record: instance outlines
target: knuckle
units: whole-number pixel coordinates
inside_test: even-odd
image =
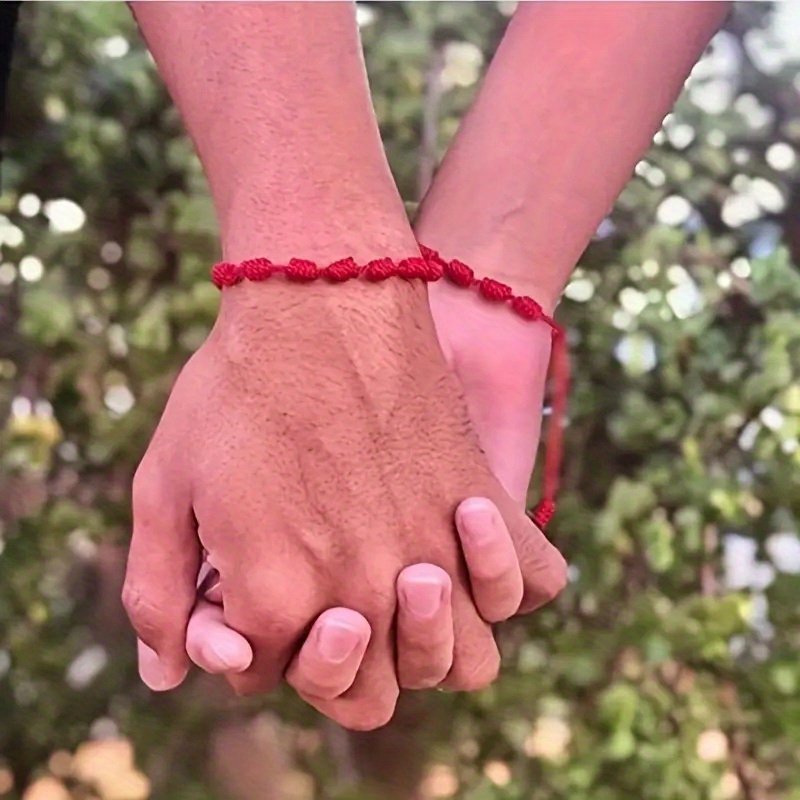
[[[287,680],[287,683],[295,689],[302,698],[308,702],[315,700],[334,700],[344,693],[348,687],[335,685],[332,681],[327,681],[303,676],[302,678],[296,677]]]
[[[251,672],[243,674],[225,674],[225,678],[235,693],[238,697],[246,697],[258,694],[265,694],[274,690],[277,686],[279,681],[271,677]]]
[[[136,619],[139,617],[141,605],[141,593],[126,582],[121,593],[121,602],[130,621],[135,624]]]
[[[490,596],[485,595],[476,597],[477,606],[483,618],[488,622],[494,623],[503,621],[515,615],[518,611],[523,601],[524,595],[524,588],[521,580],[513,582],[509,581],[502,582],[495,586]]]
[[[479,604],[479,610],[482,616],[485,621],[493,624],[503,622],[511,618],[520,612],[522,606],[523,596],[521,592],[519,597],[509,598],[498,601],[490,605],[487,603],[483,604]]]
[[[439,626],[433,627],[424,621],[409,620],[404,617],[401,625],[398,629],[398,649],[402,656],[411,663],[415,663],[431,659],[431,654],[443,650],[449,646],[452,650],[452,628]]]
[[[434,654],[443,653],[452,654],[453,644],[453,630],[451,601],[448,595],[445,607],[436,612],[432,617],[423,619],[412,614],[410,609],[401,603],[397,619],[397,647],[400,660],[413,664],[431,660]]]
[[[132,504],[135,511],[140,511],[151,508],[155,505],[152,488],[154,481],[152,475],[152,470],[146,456],[144,457],[135,471],[132,481],[131,490]]]
[[[568,576],[568,565],[563,555],[557,549],[555,552],[557,557],[551,573],[552,577],[549,589],[549,600],[553,600],[561,594],[567,586],[569,581]]]
[[[169,621],[168,617],[160,607],[148,599],[140,587],[127,580],[122,591],[121,600],[126,613],[134,628],[145,641],[157,638]]]
[[[488,648],[482,653],[481,657],[460,665],[449,675],[448,684],[450,688],[465,691],[478,691],[486,688],[496,680],[499,674],[500,666],[500,654],[495,646],[494,648]]]
[[[551,546],[551,551],[548,555],[547,562],[532,574],[526,577],[526,597],[523,604],[526,611],[532,611],[553,601],[564,591],[568,584],[568,564],[562,555],[556,548]]]
[[[276,605],[270,605],[263,603],[256,603],[249,609],[249,613],[239,621],[239,616],[234,627],[241,627],[244,634],[254,634],[262,643],[282,643],[296,640],[309,622],[308,617],[293,609],[286,609]]]
[[[468,565],[471,577],[485,583],[499,583],[507,579],[514,571],[516,555],[496,551],[486,553],[483,557],[471,559]]]
[[[310,621],[313,611],[308,583],[298,576],[294,583],[294,589],[290,591],[278,581],[272,571],[255,568],[251,570],[239,570],[226,580],[223,588],[226,616],[230,622],[244,634],[252,634],[265,641],[283,641],[295,639]],[[287,597],[293,597],[293,602],[287,604]]]
[[[452,657],[445,657],[435,663],[429,661],[425,663],[408,665],[401,665],[399,672],[399,680],[401,688],[411,690],[419,690],[433,688],[439,685],[446,677],[452,665]]]
[[[286,682],[296,690],[300,696],[308,702],[318,699],[325,700],[334,700],[348,690],[354,682],[356,675],[352,670],[321,669],[319,664],[306,662],[301,651],[300,657],[287,673]]]
[[[389,723],[394,713],[396,700],[389,702],[362,703],[342,713],[337,721],[348,729],[356,731],[371,731],[382,727]]]

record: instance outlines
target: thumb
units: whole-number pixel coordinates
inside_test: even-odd
[[[185,646],[187,623],[196,598],[196,582],[200,559],[200,549],[188,494],[143,462],[134,478],[133,493],[133,531],[122,598],[123,605],[139,638],[139,663],[141,679],[153,690],[162,691],[174,688],[184,680],[190,666]]]
[[[249,667],[253,659],[252,649],[245,638],[225,624],[224,613],[221,605],[199,598],[192,613],[187,627],[186,649],[191,659],[198,667],[211,674],[242,672]]]

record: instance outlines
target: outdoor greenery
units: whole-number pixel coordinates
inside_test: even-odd
[[[215,221],[199,164],[124,3],[24,4],[11,88],[0,222],[0,793],[2,800],[271,800],[459,797],[468,800],[774,800],[800,800],[800,540],[800,272],[800,50],[789,48],[791,8],[742,3],[690,80],[683,97],[581,263],[559,312],[570,331],[575,376],[568,435],[567,490],[551,532],[571,562],[573,582],[560,600],[532,618],[501,627],[505,671],[495,686],[477,695],[430,693],[406,698],[396,723],[373,734],[346,734],[298,701],[287,688],[267,699],[233,701],[221,682],[197,675],[176,693],[154,697],[137,679],[131,634],[118,601],[130,520],[129,483],[179,367],[207,335],[218,299],[207,273],[217,254]],[[365,3],[359,11],[377,112],[397,180],[411,208],[430,161],[443,153],[513,10],[509,3]],[[438,141],[423,135],[423,109],[440,119]]]

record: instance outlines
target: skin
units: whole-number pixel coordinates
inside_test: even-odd
[[[349,606],[367,618],[373,633],[357,678],[342,702],[341,716],[350,725],[374,727],[390,718],[398,692],[392,643],[396,577],[405,565],[427,561],[443,568],[451,577],[455,643],[449,678],[460,688],[478,688],[494,678],[500,661],[490,629],[475,608],[455,538],[450,534],[453,509],[464,496],[486,496],[499,508],[514,539],[523,573],[524,602],[540,605],[564,586],[563,560],[492,475],[471,432],[463,399],[438,347],[424,295],[414,285],[398,283],[364,286],[370,294],[366,304],[359,285],[355,301],[374,345],[341,354],[340,342],[353,315],[346,290],[334,305],[327,287],[274,285],[270,295],[291,294],[275,324],[249,319],[259,303],[244,292],[234,322],[224,319],[182,372],[134,482],[134,530],[124,597],[142,639],[158,651],[183,640],[185,621],[151,614],[140,579],[163,587],[165,605],[179,599],[178,568],[183,564],[192,580],[188,601],[193,604],[197,560],[190,560],[195,534],[220,574],[227,623],[247,638],[255,652],[251,668],[229,679],[241,693],[270,690],[280,680],[309,622],[331,606]],[[420,293],[420,305],[397,304],[396,291]],[[392,320],[393,337],[382,339],[380,313]],[[369,414],[363,424],[356,423],[366,397]],[[391,387],[392,406],[382,410],[387,387]],[[361,379],[351,384],[346,378],[355,372]],[[299,354],[316,353],[311,364]],[[176,528],[164,527],[165,513]],[[243,320],[248,334],[238,335]]]
[[[521,4],[492,63],[475,104],[464,121],[414,224],[420,240],[476,266],[492,265],[491,274],[509,282],[518,292],[531,294],[552,310],[573,266],[680,91],[687,74],[730,8],[727,3],[674,3],[532,4]],[[538,326],[528,325],[444,283],[429,286],[429,304],[442,347],[463,388],[472,421],[492,469],[513,498],[523,499],[536,449],[527,444],[538,439],[549,342]],[[220,613],[211,606],[207,616],[190,622],[188,644],[196,663],[209,671],[219,671],[219,663],[203,656],[203,647],[217,638],[231,637],[239,668],[249,662],[249,644],[225,627]],[[320,655],[311,634],[288,676],[300,692],[328,679],[345,686],[353,674],[354,660],[343,669]],[[435,616],[416,630],[431,661],[439,662],[448,646],[440,634],[449,624],[444,601]],[[509,539],[503,525],[483,528],[483,541],[507,559]],[[347,617],[348,609],[334,609],[318,620],[314,628],[334,622],[334,611]],[[461,544],[470,568],[486,558],[470,558],[470,541],[462,535]],[[398,653],[401,657],[405,609],[400,595]],[[515,579],[508,576],[508,595],[513,596]],[[480,579],[471,574],[473,593]],[[363,626],[354,637],[370,635]]]
[[[328,287],[274,281],[225,289],[215,330],[180,374],[161,421],[134,479],[134,528],[122,600],[151,660],[148,670],[159,689],[177,685],[186,673],[185,637],[202,547],[220,573],[226,624],[247,638],[254,651],[252,666],[227,678],[239,693],[268,691],[280,680],[313,621],[331,607],[346,606],[365,617],[372,632],[352,687],[338,701],[337,719],[350,727],[372,728],[389,720],[398,694],[393,632],[398,574],[407,566],[427,561],[450,575],[454,641],[448,685],[464,689],[483,687],[495,677],[500,659],[489,627],[476,608],[452,523],[454,509],[465,496],[488,497],[502,514],[517,551],[525,606],[538,606],[559,592],[565,581],[565,562],[493,476],[469,422],[464,398],[437,340],[424,286],[401,281]],[[414,239],[388,170],[369,101],[352,6],[288,4],[140,4],[135,13],[202,159],[220,220],[224,256],[232,261],[266,253],[278,261],[299,254],[325,263],[349,253],[361,262],[377,255],[399,258],[415,253]],[[307,209],[314,208],[314,224],[309,227]],[[255,39],[261,47],[240,47]]]
[[[443,682],[452,659],[453,645],[449,576],[433,565],[417,564],[402,571],[398,577],[397,668],[400,687],[410,689],[426,688]],[[472,498],[461,503],[456,513],[456,524],[462,549],[469,571],[472,594],[481,616],[488,621],[501,621],[519,612],[522,584],[514,543],[497,509],[484,498]],[[368,625],[353,626],[353,610],[338,608],[326,611],[317,621],[287,673],[287,680],[307,701],[319,707],[320,686],[334,685],[325,695],[324,713],[338,720],[340,702],[333,700],[349,688],[357,668],[357,654],[371,633]],[[187,649],[194,663],[210,672],[240,671],[249,665],[252,655],[247,640],[226,628],[220,607],[200,601],[187,631]],[[354,657],[341,664],[335,663],[318,652],[317,629],[336,623],[338,619],[347,629]],[[530,394],[530,404],[541,403],[547,361],[548,335],[544,326],[536,326],[540,338],[537,349],[543,356],[540,360],[541,378]],[[474,308],[475,314],[485,314],[492,330],[507,328],[510,337],[514,332],[513,317],[478,302]],[[494,463],[489,463],[495,473],[504,470],[509,482],[521,485],[529,476],[509,472],[508,462]],[[524,465],[536,450],[536,441],[519,439],[516,448],[528,452],[515,461]],[[218,643],[223,643],[231,655],[226,665],[210,651]],[[437,604],[420,613],[416,609],[430,600],[432,593],[436,596]],[[215,603],[221,603],[222,594],[217,585],[209,598]],[[491,437],[493,430],[477,428],[481,440]],[[524,493],[517,498],[519,508],[524,508]]]
[[[520,3],[494,58],[479,92],[439,170],[414,226],[420,240],[451,258],[457,257],[511,285],[520,293],[536,297],[549,310],[554,309],[577,261],[624,186],[678,96],[692,68],[731,9],[727,2],[616,2]]]
[[[444,680],[452,663],[453,635],[450,579],[446,572],[433,565],[417,563],[401,571],[397,583],[398,604],[397,625],[398,651],[398,680],[403,689],[420,689],[436,686]],[[496,509],[487,500],[476,498],[462,502],[456,513],[456,525],[467,562],[475,561],[479,566],[469,574],[477,607],[484,618],[500,621],[515,613],[519,603],[519,570],[512,540]],[[287,681],[306,699],[335,699],[351,686],[371,632],[363,617],[350,609],[334,608],[326,611],[318,618],[287,673]],[[212,569],[208,588],[203,592],[191,617],[187,631],[187,650],[193,662],[210,673],[241,672],[252,662],[252,651],[246,639],[225,626],[219,582]],[[340,662],[321,652],[318,635],[329,627],[337,628],[337,636],[349,641],[349,656]],[[335,719],[336,706],[330,708]]]

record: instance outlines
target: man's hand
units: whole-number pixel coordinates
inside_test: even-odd
[[[447,573],[436,565],[422,563],[406,567],[397,577],[396,660],[398,683],[402,689],[425,689],[443,684],[452,664],[454,640],[452,608],[452,581]],[[371,634],[369,623],[355,610],[340,607],[326,610],[316,621],[287,672],[287,680],[305,700],[336,721],[340,710],[339,698],[349,689],[355,679]],[[461,548],[467,562],[478,565],[470,574],[470,586],[478,611],[486,622],[498,622],[516,614],[522,592],[522,580],[513,542],[496,508],[484,498],[471,498],[459,504],[455,518]],[[216,571],[206,561],[201,571],[198,602],[188,624],[186,645],[191,661],[210,674],[239,673],[252,664],[252,649],[245,638],[225,625],[222,596]],[[140,663],[143,679],[150,684],[148,671],[156,656],[140,644]]]
[[[550,343],[549,329],[542,325],[520,324],[506,309],[497,309],[452,286],[437,284],[428,287],[432,316],[450,368],[457,371],[477,433],[493,473],[502,479],[508,491],[523,504],[537,443]],[[406,567],[397,578],[397,671],[400,688],[424,688],[441,683],[452,661],[453,641],[450,578],[442,569],[426,563]],[[468,567],[472,595],[481,617],[488,622],[498,622],[519,612],[522,578],[514,544],[497,509],[485,498],[470,498],[459,504],[455,518],[461,549]],[[352,686],[371,633],[368,621],[350,608],[332,608],[318,618],[286,674],[288,680],[305,700],[335,720],[339,720],[339,697]],[[218,582],[212,583],[205,599],[200,599],[187,629],[187,651],[198,666],[210,673],[240,672],[250,666],[253,653],[246,639],[225,625]],[[327,638],[349,648],[349,655],[339,661],[321,646]]]
[[[390,718],[398,692],[391,631],[395,608],[395,578],[404,566],[427,560],[451,575],[455,644],[449,685],[463,689],[482,687],[496,675],[499,659],[490,628],[474,607],[452,527],[452,513],[462,497],[484,496],[497,505],[516,545],[525,579],[523,605],[537,605],[554,596],[564,583],[564,561],[493,477],[471,432],[464,401],[438,346],[422,286],[399,281],[330,287],[272,282],[268,285],[243,285],[227,290],[216,329],[181,374],[155,437],[136,476],[134,503],[135,527],[125,591],[126,606],[141,638],[157,653],[165,687],[179,683],[188,665],[184,645],[187,620],[194,601],[200,544],[193,528],[221,574],[226,623],[246,637],[254,648],[253,666],[230,679],[238,692],[267,691],[277,683],[312,621],[326,609],[341,605],[363,614],[373,633],[353,688],[340,701],[342,721],[354,727],[374,727]]]

